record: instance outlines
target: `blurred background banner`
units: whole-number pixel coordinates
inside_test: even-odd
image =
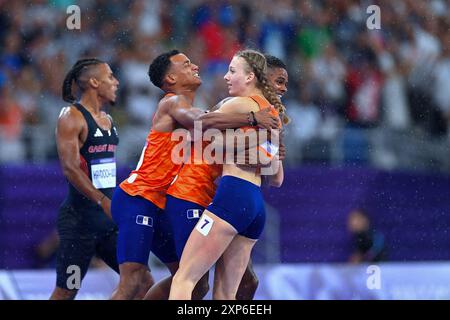
[[[255,296],[255,300],[296,300],[300,299],[315,300],[370,300],[374,299],[397,300],[417,300],[450,299],[450,264],[445,262],[435,263],[384,263],[377,265],[379,272],[379,286],[372,286],[367,284],[373,275],[368,264],[353,266],[341,264],[307,264],[259,265],[255,269],[260,279],[259,287]],[[51,271],[22,270],[0,272],[0,300],[20,299],[27,300],[37,300],[48,299],[48,294],[53,288],[56,278],[55,272]],[[89,300],[108,299],[118,282],[118,275],[110,270],[90,270],[76,299]],[[151,270],[157,280],[168,275],[168,271],[158,268]],[[211,299],[211,292],[205,298]],[[212,287],[212,275],[209,283]]]
[[[147,73],[150,62],[161,52],[176,48],[185,53],[199,67],[203,82],[194,104],[204,110],[227,96],[227,88],[223,79],[233,54],[242,48],[254,48],[278,57],[286,63],[289,76],[288,93],[282,98],[292,122],[286,129],[287,157],[285,161],[285,182],[281,189],[264,189],[268,217],[264,233],[253,254],[261,284],[257,294],[261,299],[372,298],[376,299],[417,298],[449,298],[447,287],[434,284],[448,281],[450,253],[450,2],[445,0],[316,0],[246,0],[96,1],[42,0],[12,1],[0,0],[0,271],[0,297],[18,299],[46,294],[15,283],[15,279],[45,284],[54,281],[54,259],[59,237],[55,232],[57,211],[68,190],[58,162],[54,135],[56,122],[61,108],[67,105],[61,98],[61,87],[65,74],[79,58],[96,57],[108,62],[120,83],[116,105],[108,108],[114,119],[120,138],[117,152],[118,182],[125,178],[138,161],[161,91],[150,83]],[[386,282],[381,291],[344,291],[353,286],[352,275],[359,268],[357,263],[381,263]],[[293,294],[279,295],[266,284],[279,275]],[[79,6],[80,26],[68,29],[68,23],[74,11],[66,12],[70,5]],[[95,259],[91,273],[102,275],[104,264]],[[390,278],[396,278],[406,291],[389,288]],[[371,4],[379,7],[380,17],[375,17],[366,10]],[[421,276],[416,284],[413,275],[422,273],[422,267],[434,277]],[[379,28],[368,28],[369,17],[379,20]],[[149,265],[159,268],[160,264],[152,258]],[[108,283],[102,290],[113,291]]]
[[[356,238],[362,232],[352,232],[349,213],[352,209],[363,207],[372,214],[372,228],[382,235],[381,243],[370,244],[360,250],[385,250],[381,260],[402,261],[424,261],[449,260],[450,246],[448,231],[450,227],[450,197],[442,191],[450,189],[450,177],[437,174],[387,172],[371,168],[337,168],[307,165],[287,170],[283,187],[279,189],[269,188],[264,189],[268,216],[265,231],[254,252],[254,262],[259,263],[340,262],[346,262],[357,249],[355,241],[360,243],[365,240]],[[58,208],[67,191],[61,171],[57,163],[42,165],[5,165],[0,170],[1,183],[0,188],[0,269],[18,268],[22,269],[52,267],[56,240],[54,234]],[[118,170],[118,181],[125,178],[129,171],[127,167]]]

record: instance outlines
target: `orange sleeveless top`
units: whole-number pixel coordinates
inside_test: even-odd
[[[196,163],[194,161],[194,155],[193,148],[191,148],[191,163],[184,164],[173,183],[168,189],[167,194],[177,198],[198,204],[206,208],[211,203],[216,191],[217,185],[216,187],[215,180],[221,175],[222,169],[222,165],[218,164]],[[203,144],[203,148],[210,143],[205,141]]]
[[[171,141],[172,132],[159,132],[151,130],[147,137],[147,141],[136,169],[132,171],[129,177],[120,184],[121,189],[130,195],[134,196],[138,195],[150,201],[161,209],[165,209],[166,197],[165,199],[166,192],[175,177],[178,173],[182,165],[173,162],[171,158],[172,150],[180,141]]]
[[[282,127],[282,123],[279,117],[279,112],[275,108],[275,107],[271,105],[269,101],[263,97],[255,95],[249,97],[254,100],[258,105],[260,110],[267,109],[265,108],[270,108],[270,113],[274,116],[278,117],[278,126],[280,130]],[[268,141],[265,142],[257,147],[257,151],[261,152],[271,159],[273,158],[274,154],[278,152],[278,147],[273,148],[273,145]],[[241,129],[245,131],[249,129],[260,130],[256,127],[250,126],[241,127]],[[261,171],[259,167],[256,172],[258,173]]]
[[[210,165],[205,163],[195,164],[193,151],[191,154],[191,164],[184,164],[179,173],[166,193],[177,198],[198,204],[206,208],[211,202],[215,194],[217,187],[214,182],[221,175],[222,169],[222,165],[214,164]],[[271,113],[276,116],[278,116],[278,112],[270,104],[266,99],[260,96],[251,96],[251,98],[259,105],[260,109],[272,108]],[[202,147],[205,147],[209,142],[204,142]],[[253,127],[244,127],[248,129]]]
[[[275,115],[273,116],[279,117],[279,114],[275,107],[271,105],[269,101],[263,97],[256,95],[254,96],[250,96],[249,98],[253,99],[258,105],[260,110],[267,109],[265,108],[270,108],[270,114]],[[251,128],[257,129],[257,127],[247,126],[243,127],[240,128],[244,130],[246,129]],[[278,125],[281,130],[282,125],[281,120],[279,120],[279,124]]]

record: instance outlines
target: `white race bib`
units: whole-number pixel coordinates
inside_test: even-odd
[[[196,225],[195,229],[200,232],[203,236],[207,236],[209,233],[211,229],[214,222],[214,221],[212,218],[205,214],[203,214],[200,219]]]
[[[91,165],[91,172],[92,182],[94,186],[98,189],[112,188],[116,187],[116,164],[114,158],[108,158],[102,159],[92,160]]]
[[[265,141],[264,143],[260,144],[260,149],[262,149],[265,153],[267,157],[272,158],[278,153],[279,147],[273,144],[269,141]]]

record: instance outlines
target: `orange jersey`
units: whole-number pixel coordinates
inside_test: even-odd
[[[191,159],[191,164],[184,164],[173,183],[168,189],[167,194],[177,198],[198,204],[206,208],[211,203],[216,191],[217,186],[215,184],[215,180],[221,175],[222,169],[222,165],[217,164],[195,163],[194,160],[194,153],[192,148]],[[203,143],[203,146],[207,145],[209,143]]]
[[[271,105],[269,101],[263,97],[255,95],[256,96],[250,96],[250,98],[254,100],[258,105],[260,110],[267,109],[265,108],[270,108],[270,114],[275,115],[273,116],[279,117],[279,114],[275,107]],[[282,127],[281,120],[279,122],[279,128],[281,128]]]
[[[275,107],[271,105],[269,101],[263,97],[255,95],[249,97],[254,100],[258,105],[260,110],[267,109],[265,108],[270,108],[270,114],[279,118],[279,112],[275,108]],[[278,146],[273,145],[270,141],[266,141],[257,147],[257,151],[260,152],[270,159],[272,159],[278,151]],[[247,126],[240,128],[245,131],[251,128],[251,129],[258,130],[258,127]],[[280,118],[278,122],[278,126],[281,130],[282,124]],[[256,172],[260,173],[259,167]]]
[[[222,165],[215,164],[211,165],[205,163],[197,164],[194,163],[194,155],[192,151],[190,164],[184,164],[172,185],[168,189],[167,194],[177,198],[198,204],[206,208],[211,202],[215,194],[216,189],[215,180],[221,175],[222,169]],[[259,105],[260,109],[272,108],[271,113],[276,116],[278,116],[277,110],[271,106],[269,102],[265,98],[258,96],[251,96],[252,99]],[[204,143],[203,146],[204,147],[209,143]]]
[[[164,210],[166,201],[165,196],[168,188],[179,171],[182,164],[175,164],[171,158],[171,154],[173,147],[179,143],[178,141],[171,141],[171,136],[172,132],[159,132],[151,131],[147,138],[147,142],[137,168],[131,172],[130,176],[119,185],[127,193],[133,196],[139,195],[153,203],[160,208]]]
[[[129,177],[120,184],[121,189],[130,195],[134,196],[138,195],[150,201],[161,209],[165,209],[166,197],[165,199],[166,192],[175,177],[178,173],[182,165],[173,162],[171,157],[173,149],[180,141],[171,141],[172,132],[159,132],[151,130],[147,138],[145,146],[136,169],[132,171]]]

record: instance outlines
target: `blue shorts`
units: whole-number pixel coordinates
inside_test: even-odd
[[[234,227],[240,235],[244,236],[251,239],[259,239],[265,224],[265,211],[263,197],[261,192],[261,188],[254,184],[245,180],[232,176],[223,176],[221,179],[212,203],[208,206],[208,210],[226,221]]]
[[[148,265],[150,250],[164,263],[169,263],[178,261],[175,250],[175,246],[173,242],[173,236],[170,221],[164,211],[159,208],[149,201],[139,196],[132,196],[123,191],[120,187],[117,187],[112,198],[111,209],[113,220],[117,224],[119,231],[117,241],[117,259],[119,264],[127,262],[135,262]]]
[[[172,225],[176,251],[179,261],[181,256],[186,243],[192,231],[197,223],[205,208],[198,204],[167,195],[167,199],[165,211],[169,218]]]

